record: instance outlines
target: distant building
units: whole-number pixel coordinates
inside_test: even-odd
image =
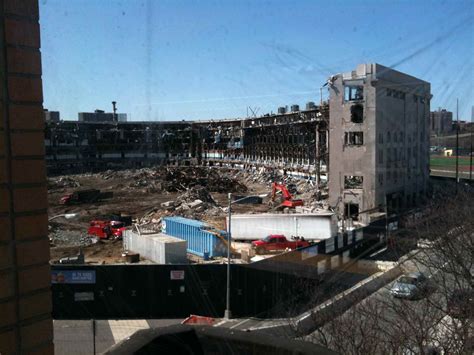
[[[430,134],[440,135],[451,132],[453,123],[453,113],[444,109],[439,108],[438,110],[430,113]]]
[[[60,120],[60,112],[58,111],[49,111],[48,109],[44,109],[44,115],[45,121],[52,122],[59,122]]]
[[[96,111],[90,113],[88,112],[82,112],[78,113],[78,120],[81,122],[114,122],[114,113],[106,113],[105,111],[101,110],[94,110]],[[116,116],[116,121],[121,122],[126,122],[127,120],[127,114],[123,113],[117,113]]]

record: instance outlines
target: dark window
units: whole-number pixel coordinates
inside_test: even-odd
[[[358,220],[359,210],[359,205],[354,203],[345,203],[345,216],[346,214],[347,218],[351,218],[355,220]]]
[[[363,132],[345,132],[345,136],[344,139],[345,145],[362,145],[364,144],[363,139]]]
[[[345,176],[344,179],[344,188],[347,189],[359,189],[363,188],[363,176]]]
[[[388,95],[386,96],[392,96],[392,89],[387,88],[386,94]]]
[[[351,121],[354,123],[362,123],[364,118],[363,111],[363,106],[360,104],[356,104],[352,106],[351,107]]]
[[[380,149],[379,152],[379,158],[378,160],[379,164],[383,164],[383,149]]]
[[[391,139],[391,135],[390,131],[388,132],[387,133],[387,142],[390,143]]]
[[[379,185],[382,186],[383,184],[383,173],[379,173],[378,176]]]
[[[359,100],[363,100],[363,86],[345,86],[345,101],[352,101]]]

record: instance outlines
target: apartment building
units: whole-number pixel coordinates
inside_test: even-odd
[[[430,133],[437,136],[445,134],[452,132],[453,128],[452,129],[453,121],[453,113],[444,109],[439,108],[438,110],[430,113]]]

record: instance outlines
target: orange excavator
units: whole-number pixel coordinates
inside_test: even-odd
[[[285,184],[281,184],[274,182],[272,184],[272,201],[275,201],[276,196],[278,191],[282,191],[281,192],[283,199],[282,203],[276,208],[278,209],[282,209],[287,207],[290,208],[294,208],[297,206],[302,206],[304,205],[303,200],[299,199],[293,199],[293,197],[289,191],[288,190]]]

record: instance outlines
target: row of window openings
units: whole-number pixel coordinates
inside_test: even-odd
[[[389,163],[393,161],[401,161],[405,160],[404,153],[404,149],[402,148],[398,149],[394,147],[392,151],[390,148],[387,148],[387,163]],[[413,147],[413,150],[410,146],[408,149],[407,147],[407,157],[408,159],[412,157],[416,160],[418,156],[418,151],[417,147]],[[378,160],[379,164],[383,164],[384,162],[384,154],[383,150],[379,150],[378,156]],[[420,154],[424,153],[421,150]]]
[[[388,131],[387,134],[386,141],[387,143],[391,143],[393,137],[393,142],[396,143],[403,143],[404,141],[405,136],[404,132],[401,131],[397,133],[398,132],[393,132],[393,136],[392,137],[392,132]],[[420,141],[423,141],[425,136],[428,137],[425,133],[424,131],[420,131],[419,138]],[[383,144],[384,140],[383,137],[383,133],[379,133],[379,144]],[[413,133],[413,139],[409,133],[408,138],[409,143],[411,140],[415,141],[416,139],[416,133]]]
[[[396,98],[403,99],[403,101],[406,97],[406,93],[395,89],[386,88],[386,94],[387,96]],[[414,94],[413,97],[413,101],[416,102],[425,103],[425,101],[430,101],[427,99],[424,98],[426,97],[419,96]]]
[[[403,176],[406,176],[407,180],[411,180],[413,176],[414,178],[417,171],[413,171],[413,175],[411,171],[406,172],[408,173],[403,172],[399,172],[395,171],[391,172],[392,171],[387,171],[386,176],[386,180],[391,182],[392,178],[396,184],[398,180],[403,178]],[[379,172],[378,177],[378,181],[380,186],[382,186],[384,182],[384,174]],[[421,173],[422,177],[425,173],[422,169]]]
[[[363,189],[363,176],[351,175],[345,175],[344,178],[344,189]],[[387,181],[389,181],[393,178],[394,182],[397,182],[399,178],[401,179],[405,174],[409,181],[413,176],[410,170],[408,173],[399,172],[395,171],[391,172],[392,171],[387,171],[386,176]],[[378,177],[379,185],[383,186],[384,180],[384,174],[379,172]],[[422,176],[424,173],[422,170]]]

